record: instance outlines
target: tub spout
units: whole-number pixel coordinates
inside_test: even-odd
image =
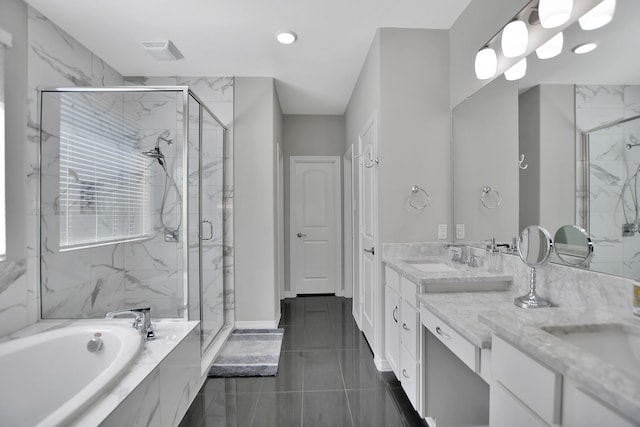
[[[140,332],[146,341],[155,339],[155,334],[151,320],[150,307],[137,307],[139,308],[134,308],[111,311],[106,313],[105,318],[110,319],[125,315],[131,315],[136,316],[132,326]]]

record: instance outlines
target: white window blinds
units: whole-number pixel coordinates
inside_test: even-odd
[[[148,198],[145,173],[145,159],[139,152],[136,127],[124,117],[121,95],[71,92],[61,95],[60,126],[60,177],[59,181],[60,235],[60,249],[66,249],[137,239],[145,236],[148,214]]]

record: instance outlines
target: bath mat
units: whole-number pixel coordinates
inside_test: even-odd
[[[251,377],[274,376],[278,373],[278,367],[284,331],[281,327],[277,329],[240,329],[234,330],[210,368],[208,377]]]

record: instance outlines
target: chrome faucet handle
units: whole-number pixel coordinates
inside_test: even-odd
[[[469,257],[468,263],[467,264],[471,267],[479,267],[479,263],[478,261],[479,257],[476,255],[471,254]]]
[[[138,308],[133,308],[111,311],[106,313],[105,318],[110,319],[123,315],[133,315],[135,318],[133,322],[132,327],[140,331],[146,341],[155,339],[155,335],[153,326],[151,322],[151,307],[136,307]]]
[[[456,262],[457,263],[461,261],[461,253],[462,249],[460,252],[456,251],[456,249],[452,249],[453,256],[452,257],[452,262]]]

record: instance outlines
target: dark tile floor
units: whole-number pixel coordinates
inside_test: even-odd
[[[315,427],[326,426],[336,427],[349,426],[383,427],[404,426],[427,426],[415,411],[392,373],[381,373],[376,370],[372,353],[364,337],[357,327],[352,316],[351,299],[331,296],[309,296],[283,300],[281,326],[285,331],[278,375],[274,377],[252,378],[211,378],[206,381],[181,423],[179,427],[231,426],[235,427],[270,426],[276,427],[299,426]]]

